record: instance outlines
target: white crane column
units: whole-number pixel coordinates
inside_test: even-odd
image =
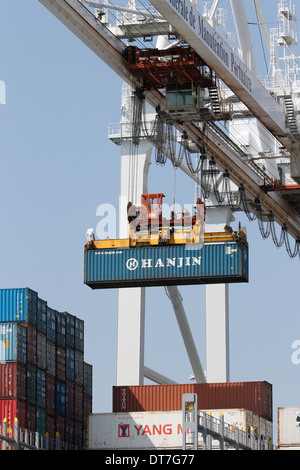
[[[144,351],[145,317],[145,288],[123,288],[118,290],[118,326],[117,349],[117,385],[142,385],[144,378]],[[119,238],[128,238],[127,204],[129,201],[136,205],[140,205],[141,194],[147,193],[148,172],[151,158],[152,144],[142,137],[137,148],[132,145],[132,108],[130,102],[132,95],[126,91],[122,98],[121,143],[121,175],[119,213]]]
[[[117,351],[117,385],[142,385],[144,374],[144,346],[145,300],[145,288],[123,288],[118,290],[118,328]],[[130,155],[130,147],[129,142],[122,143],[121,170],[121,181],[120,214],[119,218],[120,226],[120,238],[128,238],[127,208],[127,203],[129,200],[135,204],[140,204],[140,195],[147,192],[146,181],[151,155],[151,150],[150,146],[147,142],[141,141],[137,156]],[[128,175],[130,174],[134,159],[138,160],[136,178],[137,184],[132,188],[128,184]],[[132,200],[130,192],[133,188],[136,195],[136,199]]]
[[[206,322],[206,379],[208,383],[221,382],[230,382],[229,339],[229,288],[228,284],[205,285],[205,300]],[[223,232],[225,225],[229,226],[234,219],[230,208],[222,206],[207,206],[205,226],[206,232]]]

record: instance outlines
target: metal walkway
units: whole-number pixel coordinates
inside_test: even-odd
[[[229,424],[224,422],[224,416],[220,414],[220,419],[215,418],[211,414],[198,410],[198,399],[197,394],[184,394],[182,401],[182,429],[183,433],[182,450],[225,450],[229,449],[242,450],[275,450],[276,448],[270,442],[265,439],[256,439],[254,428],[251,428],[249,433]],[[199,439],[199,434],[201,434],[202,439]]]

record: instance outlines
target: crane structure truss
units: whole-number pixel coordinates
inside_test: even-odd
[[[236,56],[228,58],[230,66],[229,69],[219,55],[228,57],[226,52],[221,52],[222,43],[225,51],[225,43],[202,17],[195,6],[189,0],[185,0],[186,13],[182,16],[175,6],[181,2],[172,2],[151,0],[151,4],[161,13],[161,20],[155,18],[155,22],[167,21],[171,26],[172,34],[177,33],[178,38],[184,37],[186,43],[204,60],[206,65],[227,84],[257,119],[264,124],[275,137],[280,140],[282,146],[289,154],[290,161],[298,165],[299,155],[298,142],[288,129],[285,110],[281,105],[264,87],[240,59]],[[300,219],[298,214],[290,203],[283,199],[278,192],[266,192],[261,188],[264,184],[264,178],[256,173],[236,152],[230,142],[226,141],[211,127],[204,132],[198,123],[193,122],[173,123],[180,132],[185,132],[189,139],[197,144],[202,143],[206,146],[207,150],[214,158],[221,171],[227,170],[232,181],[239,186],[243,186],[249,199],[253,200],[259,198],[264,213],[273,212],[274,220],[281,226],[286,225],[289,234],[296,240],[300,237]],[[84,3],[93,3],[93,7],[102,7],[101,2],[88,2],[77,0],[38,0],[78,37],[116,73],[127,83],[133,87],[142,87],[143,83],[130,69],[129,64],[124,55],[127,45],[119,38],[114,35],[106,25],[101,22],[101,17],[97,17]],[[159,89],[145,90],[145,98],[154,109],[165,106],[166,99]],[[215,45],[216,54],[210,44],[208,38],[219,38]],[[195,34],[194,27],[190,25],[190,17],[193,25],[201,30],[201,35]],[[251,91],[244,85],[246,75],[247,83],[251,83]],[[206,30],[206,41],[200,40]],[[299,183],[296,177],[295,182]],[[241,82],[240,77],[244,77]]]

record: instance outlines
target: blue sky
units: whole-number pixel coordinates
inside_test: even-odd
[[[6,104],[0,105],[0,288],[30,287],[53,308],[69,312],[85,320],[85,360],[94,365],[93,412],[111,412],[112,388],[116,380],[117,290],[92,291],[83,284],[83,251],[86,229],[97,225],[96,208],[103,203],[118,204],[120,173],[120,149],[107,138],[108,124],[120,121],[121,87],[122,81],[94,54],[36,0],[0,1],[0,79],[6,83]],[[292,363],[292,343],[300,338],[299,291],[299,259],[290,260],[284,248],[277,249],[271,239],[263,240],[259,232],[257,222],[249,222],[243,214],[236,214],[235,228],[240,220],[247,228],[250,253],[250,279],[248,284],[230,286],[230,381],[246,381],[265,380],[273,384],[274,408],[299,405],[300,366]],[[182,383],[187,383],[191,370],[171,306],[162,288],[147,289],[145,365]],[[180,288],[202,363],[205,369],[204,288],[200,286]],[[149,192],[165,192],[172,202],[173,192],[173,172],[170,162],[159,168],[153,159],[149,177]],[[178,171],[176,179],[178,203],[189,203],[194,194],[194,183]],[[277,1],[269,1],[269,12],[275,22]]]

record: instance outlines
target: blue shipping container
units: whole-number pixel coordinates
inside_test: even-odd
[[[16,361],[21,363],[26,364],[27,360],[27,329],[23,326],[17,323],[0,323],[0,362],[12,362]]]
[[[57,312],[56,321],[56,342],[61,346],[65,346],[66,344],[66,314],[63,312]]]
[[[74,381],[75,377],[75,353],[74,349],[67,347],[66,348],[66,379],[73,381]]]
[[[47,324],[47,302],[39,298],[37,300],[37,316],[36,318],[37,330],[41,332],[42,333],[46,334]]]
[[[46,373],[44,370],[38,369],[36,371],[36,405],[42,408],[45,408],[46,402]]]
[[[132,248],[115,248],[95,250],[86,250],[84,256],[84,283],[93,289],[168,285],[201,284],[244,282],[248,282],[248,246],[237,242],[228,243],[212,243],[197,247],[190,245],[151,246]]]
[[[76,349],[83,352],[84,350],[84,321],[79,319],[80,318],[75,317],[75,349]]]
[[[36,325],[37,300],[37,293],[28,288],[17,288],[15,289],[0,289],[0,322],[27,322],[31,324]]]
[[[65,312],[66,317],[65,315],[66,335],[66,346],[73,348],[74,348],[75,344],[75,316],[72,315],[67,312]]]

